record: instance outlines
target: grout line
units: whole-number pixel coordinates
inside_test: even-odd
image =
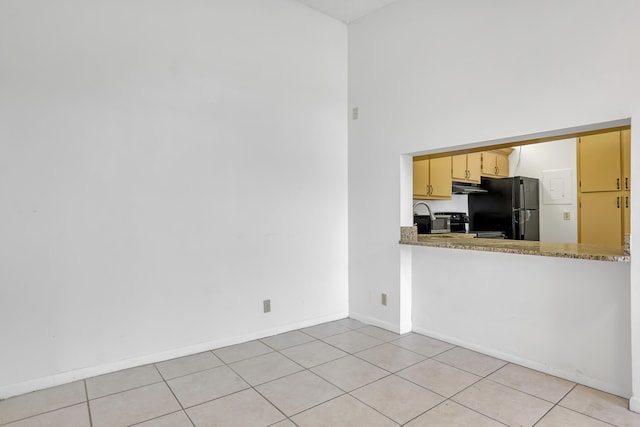
[[[181,402],[175,394],[174,390],[171,388],[167,381],[162,374],[156,364],[154,364],[154,366],[156,370],[160,375],[163,379],[164,383],[174,397],[174,398],[179,405],[182,411],[185,415],[191,424],[195,427],[195,423],[194,423],[185,409]],[[164,414],[166,415],[161,415],[163,416],[170,415],[168,414]]]
[[[81,401],[83,402],[78,402],[64,406],[58,407],[54,409],[47,410],[36,414],[31,415],[21,418],[12,420],[5,423],[0,424],[0,426],[7,426],[14,423],[24,421],[33,418],[52,413],[61,410],[84,404],[86,403],[88,406],[88,401]],[[28,393],[33,393],[32,391]]]
[[[88,392],[87,387],[86,380],[83,380],[83,384],[84,386],[86,403],[88,414],[90,425],[90,427],[93,427],[93,424],[91,411],[89,403]]]

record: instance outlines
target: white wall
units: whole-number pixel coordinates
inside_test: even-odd
[[[103,372],[238,342],[347,315],[347,26],[290,0],[152,0],[87,2],[78,0],[3,0],[0,4],[0,282],[0,397]],[[271,298],[272,313],[262,314],[262,299]]]
[[[413,247],[413,330],[471,348],[487,354],[613,393],[627,395],[631,387],[629,368],[631,363],[629,289],[629,264],[482,252],[464,258],[464,268],[460,267],[464,251],[419,247]]]
[[[634,46],[640,37],[640,3],[634,0],[584,2],[579,0],[523,2],[462,0],[455,2],[402,0],[352,23],[349,28],[349,108],[359,107],[359,120],[349,122],[349,290],[351,315],[400,329],[407,306],[401,292],[406,286],[407,252],[398,247],[398,226],[411,224],[411,204],[400,205],[407,190],[400,191],[400,182],[406,182],[407,167],[401,170],[399,160],[403,154],[436,152],[442,149],[476,147],[486,142],[628,118],[640,121],[640,51]],[[463,266],[481,261],[489,268],[500,266],[503,275],[515,276],[519,267],[504,262],[502,257],[461,250],[455,256],[460,280],[475,280],[476,271]],[[449,282],[450,272],[431,269],[439,260],[413,259],[413,275],[420,271],[434,282]],[[640,330],[632,327],[635,371],[634,387],[640,395]],[[632,284],[631,301],[640,291],[638,262],[631,261],[629,279],[619,275],[622,287]],[[554,269],[558,273],[548,286],[562,285],[562,277],[572,277],[578,263],[559,263]],[[628,384],[619,382],[620,374],[602,375],[601,381],[625,396],[632,394]],[[640,175],[640,150],[632,150],[632,175]],[[611,310],[627,302],[619,292],[604,310]],[[490,343],[494,348],[508,348],[511,354],[516,354],[509,340]],[[585,288],[593,288],[602,274],[585,277]],[[593,270],[602,273],[611,268],[607,263],[594,261]],[[389,306],[380,306],[377,292],[387,292]],[[559,300],[548,298],[556,304],[579,303],[577,298]],[[494,295],[506,306],[513,302],[509,295]],[[634,303],[630,315],[640,319],[640,305]],[[475,320],[460,311],[459,321],[466,324]],[[639,234],[637,216],[633,213],[632,234]],[[630,343],[623,338],[616,348],[625,351]],[[600,361],[610,367],[619,361],[610,357]],[[639,133],[632,131],[632,145],[640,144]],[[542,360],[549,366],[560,363],[558,359]],[[525,335],[536,330],[534,324],[520,333]],[[621,367],[628,376],[632,371],[629,363]],[[552,339],[561,340],[567,337],[560,333]],[[424,308],[413,306],[414,323],[417,310]]]
[[[515,149],[510,156],[510,168],[512,176],[525,176],[539,179],[540,191],[540,240],[547,242],[577,243],[577,201],[576,184],[577,180],[576,173],[576,138],[567,139],[523,146]],[[543,193],[547,184],[544,179],[544,172],[552,170],[570,170],[569,182],[571,193],[568,204],[554,204],[546,203]],[[564,212],[569,212],[570,220],[564,220]]]

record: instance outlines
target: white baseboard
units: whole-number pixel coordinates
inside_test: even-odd
[[[241,343],[274,335],[348,317],[348,312],[336,314],[293,323],[238,336],[224,338],[147,355],[65,372],[59,373],[14,384],[5,385],[0,387],[0,399],[3,399],[38,390],[69,383],[80,380],[121,370],[163,361]]]
[[[629,406],[630,411],[637,412],[635,413],[640,413],[640,397],[634,396],[630,397]]]
[[[541,372],[561,378],[599,390],[625,398],[630,398],[626,390],[621,389],[618,385],[605,382],[560,369],[556,369],[544,364],[519,357],[498,350],[462,340],[432,331],[418,327],[414,327],[414,332],[437,339],[487,355]]]
[[[379,327],[396,333],[401,333],[401,328],[399,325],[388,322],[382,321],[378,319],[357,313],[352,313],[348,314],[350,318],[360,321],[364,323]]]

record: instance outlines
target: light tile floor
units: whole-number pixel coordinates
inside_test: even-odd
[[[0,401],[0,427],[114,427],[135,425],[148,427],[265,426],[281,427],[342,426],[447,426],[515,426],[558,427],[640,426],[640,415],[627,411],[628,402],[621,398],[414,333],[401,336],[348,318],[246,343],[92,378]]]

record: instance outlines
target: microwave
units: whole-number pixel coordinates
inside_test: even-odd
[[[436,234],[451,233],[451,215],[434,215],[434,217],[427,215],[414,215],[414,223],[418,228],[418,234]]]

